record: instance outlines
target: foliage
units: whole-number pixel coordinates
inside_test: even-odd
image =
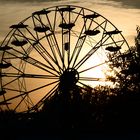
[[[140,82],[140,56],[137,47],[131,47],[130,50],[129,50],[118,56],[117,55],[119,54],[112,54],[115,55],[115,59],[114,60],[110,62],[110,68],[113,69],[113,75],[107,75],[107,78],[114,83],[115,87],[119,89],[120,91],[120,93],[124,91],[126,92],[128,91],[132,91],[139,92]]]
[[[77,130],[87,132],[92,132],[103,131],[107,132],[130,131],[139,131],[140,119],[139,111],[140,101],[140,93],[139,95],[140,87],[140,52],[138,46],[132,48],[124,53],[120,55],[119,53],[113,54],[115,59],[110,61],[110,68],[114,70],[112,75],[108,75],[108,79],[114,83],[114,87],[104,86],[100,86],[93,88],[88,86],[81,88],[75,85],[71,90],[57,91],[52,98],[45,101],[42,110],[39,112],[27,114],[24,116],[23,114],[16,113],[13,111],[8,111],[0,112],[0,125],[9,127],[9,123],[11,120],[10,126],[13,127],[13,123],[17,128],[21,127],[21,128],[25,127],[24,131],[31,130],[34,132],[43,131],[48,132],[50,131],[62,132],[65,132],[61,130]],[[19,118],[23,118],[20,120],[19,122]],[[18,118],[16,115],[18,114]]]

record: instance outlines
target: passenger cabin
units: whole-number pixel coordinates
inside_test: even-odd
[[[10,28],[17,29],[21,28],[25,28],[29,26],[28,25],[20,24],[14,24],[16,25],[11,25]]]
[[[111,52],[115,52],[120,50],[122,48],[119,46],[116,47],[110,46],[109,46],[104,49]]]
[[[40,33],[48,31],[50,28],[47,26],[41,27],[43,26],[37,26],[33,29],[36,31]]]
[[[28,42],[25,40],[14,40],[10,43],[13,45],[18,46],[23,46],[27,44]]]
[[[65,46],[64,47],[66,51],[68,51],[70,47],[69,42],[65,43]]]
[[[69,30],[73,28],[75,25],[74,23],[62,23],[58,26],[64,29],[69,29]]]
[[[44,9],[44,10],[34,12],[34,13],[31,14],[33,15],[45,15],[51,12],[49,11],[48,11]]]
[[[12,49],[12,47],[10,47],[6,45],[7,46],[0,47],[0,51],[4,51]]]
[[[109,35],[118,34],[122,32],[123,31],[116,30],[112,30],[114,31],[107,31],[103,34]]]
[[[0,77],[3,77],[7,75],[0,72]]]
[[[13,65],[11,63],[7,63],[3,64],[5,63],[0,63],[0,68],[4,68],[2,69],[9,68],[11,66]]]
[[[100,31],[98,30],[88,30],[83,33],[90,36],[94,36],[100,33]]]
[[[5,90],[1,90],[0,92],[0,96],[4,95],[6,92]]]
[[[32,45],[34,46],[38,44],[39,42],[39,40],[36,40]]]
[[[79,39],[82,39],[86,37],[86,33],[85,35],[80,36]]]
[[[48,34],[46,34],[46,37],[48,37],[54,34],[52,32]]]
[[[24,55],[26,56],[22,56],[24,57],[21,59],[26,60],[30,57],[28,55]]]
[[[0,102],[0,105],[7,105],[11,104],[11,103],[4,101],[5,102]]]
[[[67,7],[61,8],[60,8],[56,11],[66,12],[70,12],[76,8],[68,6]]]
[[[85,15],[82,17],[88,19],[93,19],[99,17],[100,15],[96,13],[93,14]]]
[[[62,33],[64,34],[68,34],[69,32],[69,30],[67,30]]]

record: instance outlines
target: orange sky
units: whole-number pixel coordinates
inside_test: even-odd
[[[138,0],[132,0],[134,1],[126,0],[113,0],[115,1],[107,0],[68,0],[70,1],[62,0],[57,1],[53,0],[54,1],[46,0],[27,0],[29,1],[23,0],[8,0],[6,1],[0,0],[0,19],[1,23],[0,30],[0,41],[2,41],[4,37],[8,33],[10,24],[11,25],[17,23],[29,16],[30,16],[32,12],[54,5],[63,4],[72,4],[82,6],[93,10],[102,15],[112,22],[118,29],[123,31],[123,34],[127,40],[130,46],[134,44],[133,40],[136,33],[135,28],[136,30],[136,25],[140,25],[140,6],[135,2],[138,2]]]

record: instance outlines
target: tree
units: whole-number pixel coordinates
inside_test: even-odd
[[[115,55],[115,59],[113,60],[109,60],[111,61],[109,65],[110,68],[113,69],[113,74],[107,75],[107,78],[111,81],[112,81],[115,86],[116,89],[117,87],[120,91],[120,93],[123,93],[123,91],[127,92],[134,91],[138,93],[140,90],[140,57],[140,50],[139,48],[140,46],[136,45],[136,46],[129,48],[131,49],[127,51],[120,55],[117,52]]]
[[[119,52],[113,54],[115,59],[110,59],[110,62],[109,67],[114,70],[113,71],[110,75],[108,73],[107,77],[114,85],[113,93],[117,93],[117,96],[114,98],[110,100],[110,103],[109,108],[111,108],[111,114],[114,114],[115,112],[114,119],[115,117],[116,126],[121,126],[121,128],[125,128],[127,130],[139,131],[140,119],[139,121],[140,115],[139,111],[140,101],[140,27],[138,31],[138,34],[135,40],[136,42],[135,46],[131,47],[130,46],[130,50],[126,51],[122,54],[120,56]],[[110,121],[105,121],[108,122]],[[114,123],[109,123],[112,124]]]

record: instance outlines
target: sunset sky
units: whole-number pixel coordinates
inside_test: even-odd
[[[86,8],[88,8],[102,15],[112,22],[118,29],[123,31],[124,36],[127,40],[130,46],[134,44],[134,38],[136,34],[136,25],[140,25],[140,5],[139,0],[89,0],[4,0],[0,0],[0,25],[1,23],[0,30],[0,40],[1,42],[9,31],[10,31],[9,26],[13,24],[17,23],[31,15],[34,11],[40,10],[48,7],[54,5],[66,4],[70,4],[82,6]]]

